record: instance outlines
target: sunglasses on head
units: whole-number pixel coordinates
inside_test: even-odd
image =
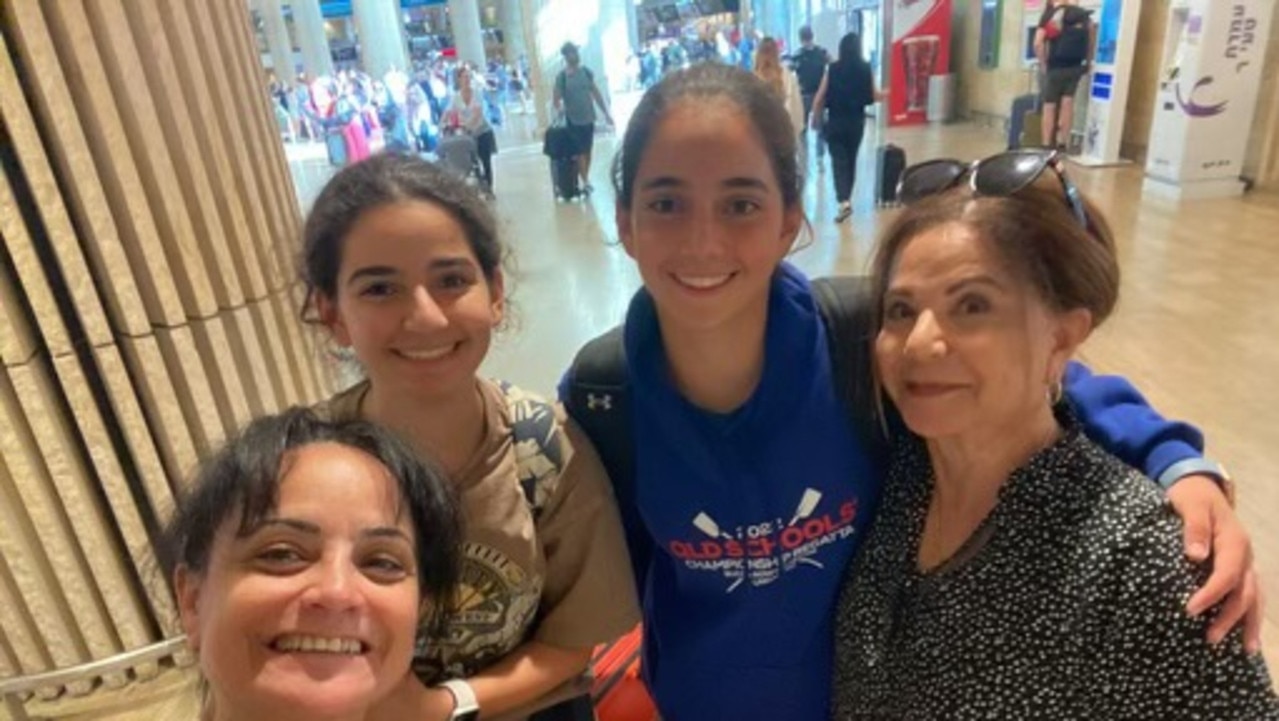
[[[908,167],[903,171],[898,188],[898,199],[906,205],[926,197],[944,192],[956,186],[964,177],[968,177],[971,190],[978,195],[1002,197],[1012,196],[1033,184],[1047,169],[1052,169],[1060,180],[1069,206],[1080,223],[1086,230],[1089,226],[1088,217],[1079,190],[1064,172],[1062,155],[1057,150],[1043,149],[1021,149],[1000,153],[981,160],[968,163],[953,159],[931,160]]]

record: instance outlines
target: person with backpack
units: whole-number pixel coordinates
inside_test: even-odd
[[[843,574],[874,517],[883,484],[885,439],[877,414],[868,347],[871,307],[865,279],[811,281],[785,260],[804,226],[803,181],[789,118],[767,83],[738,68],[705,63],[670,75],[644,95],[627,127],[615,165],[616,221],[620,244],[636,262],[644,285],[632,299],[623,325],[586,344],[560,382],[560,398],[599,451],[613,484],[643,607],[643,676],[665,721],[716,719],[828,719],[834,644],[834,609]],[[1187,521],[1187,542],[1201,561],[1200,544],[1212,546],[1214,577],[1190,600],[1197,614],[1233,592],[1213,626],[1232,627],[1249,611],[1249,633],[1256,632],[1255,578],[1249,570],[1247,539],[1199,451],[1202,439],[1194,428],[1159,418],[1123,379],[1095,376],[1074,365],[1065,389],[1088,429],[1102,444],[1171,487],[1170,499]]]
[[[582,191],[588,194],[593,191],[589,178],[595,126],[595,105],[599,107],[607,124],[611,126],[615,123],[589,69],[582,65],[578,46],[567,41],[560,50],[567,67],[557,75],[554,87],[553,100],[556,111],[563,114],[575,140],[579,174],[582,182]]]
[[[811,119],[813,104],[825,76],[827,67],[831,61],[829,53],[823,48],[814,43],[814,35],[811,27],[806,25],[799,30],[800,47],[790,59],[799,82],[804,112],[804,130],[813,125],[817,130],[815,151],[819,170],[824,169],[823,157],[825,153],[824,120],[820,114],[815,125]]]
[[[503,265],[506,255],[491,207],[463,180],[414,155],[382,154],[338,172],[319,194],[306,220],[301,267],[307,293],[302,316],[323,326],[337,345],[353,349],[366,378],[321,405],[320,413],[335,420],[368,420],[389,428],[442,467],[460,501],[464,523],[462,583],[442,641],[418,642],[411,674],[370,718],[387,720],[495,717],[537,701],[583,674],[595,646],[632,630],[638,618],[632,578],[616,509],[600,461],[582,432],[556,407],[510,384],[475,375],[507,310]]]
[[[1063,149],[1069,144],[1074,115],[1074,97],[1080,81],[1087,72],[1095,40],[1095,34],[1090,11],[1079,7],[1076,0],[1048,0],[1034,37],[1034,48],[1041,68],[1042,128],[1044,147]]]

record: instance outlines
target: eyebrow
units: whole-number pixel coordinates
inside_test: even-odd
[[[351,273],[346,282],[350,285],[363,278],[383,278],[396,275],[398,270],[390,266],[375,265],[360,268]],[[428,266],[429,270],[446,270],[456,268],[467,268],[472,267],[476,264],[470,259],[463,256],[454,256],[432,260]]]
[[[992,287],[997,290],[1003,291],[1005,287],[989,275],[979,275],[962,279],[949,286],[946,290],[947,295],[952,295],[959,292],[972,285],[984,285]]]
[[[947,287],[945,291],[946,295],[953,295],[972,285],[984,285],[1002,291],[1006,288],[991,276],[985,275],[978,275],[961,279]],[[890,287],[885,292],[885,297],[913,297],[914,294],[910,288]]]
[[[767,190],[768,186],[764,181],[754,177],[734,177],[726,180],[721,183],[722,186],[730,188],[741,188],[763,190]]]
[[[727,188],[745,188],[763,190],[767,190],[769,185],[759,178],[744,176],[738,176],[722,180],[720,185]],[[674,187],[680,187],[688,185],[688,183],[676,177],[670,176],[662,176],[650,180],[641,185],[641,190],[650,190]]]
[[[321,535],[321,528],[316,524],[298,519],[288,518],[269,518],[262,521],[257,531],[273,526],[283,526],[310,535]],[[401,529],[389,526],[377,526],[361,530],[359,534],[361,537],[384,538],[400,538],[407,542],[411,542],[408,535]]]
[[[356,270],[347,278],[347,285],[351,285],[358,280],[364,278],[378,278],[395,275],[396,271],[394,268],[387,266],[368,266]]]

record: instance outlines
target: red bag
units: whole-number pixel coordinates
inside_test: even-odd
[[[602,644],[596,648],[592,658],[593,681],[592,696],[598,721],[656,721],[658,717],[657,711],[640,675],[642,635],[640,625],[630,632],[610,644]]]
[[[1045,38],[1050,41],[1057,39],[1062,34],[1064,19],[1063,6],[1059,6],[1054,7],[1046,22],[1042,23],[1041,27],[1044,31]]]

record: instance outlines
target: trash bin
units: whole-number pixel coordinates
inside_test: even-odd
[[[948,122],[954,119],[955,91],[955,74],[944,74],[930,76],[928,90],[927,121],[932,122]]]

